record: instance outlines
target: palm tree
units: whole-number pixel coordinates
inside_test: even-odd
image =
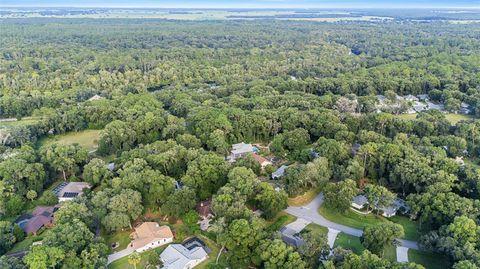
[[[134,269],[136,269],[136,265],[141,261],[141,257],[139,253],[135,252],[134,252],[128,256],[128,263],[133,265],[134,267]]]

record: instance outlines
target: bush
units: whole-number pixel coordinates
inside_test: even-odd
[[[24,200],[21,196],[17,195],[13,195],[13,196],[9,198],[5,205],[6,212],[8,216],[15,216],[21,213],[25,205],[25,201]]]
[[[24,232],[19,225],[15,224],[13,229],[13,233],[16,239],[16,242],[19,242],[24,240],[25,238],[25,234]]]
[[[50,205],[50,206],[54,205],[58,203],[58,200],[57,196],[52,192],[54,191],[45,191],[39,199],[38,202],[41,205]]]

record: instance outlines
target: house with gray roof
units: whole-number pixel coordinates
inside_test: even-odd
[[[363,195],[356,195],[352,200],[351,205],[352,207],[360,210],[361,209],[365,206],[368,202],[367,198]]]
[[[251,154],[255,152],[255,147],[251,144],[247,144],[243,142],[242,143],[234,144],[232,145],[232,149],[230,155],[226,159],[232,162],[233,162],[238,158],[245,156],[248,154]]]
[[[300,218],[295,221],[287,225],[280,229],[281,237],[283,241],[287,244],[297,248],[305,244],[305,240],[299,235],[300,233],[310,222],[306,220]]]
[[[85,189],[90,189],[91,187],[89,183],[85,182],[63,182],[52,191],[58,196],[59,202],[69,201],[74,199],[79,196],[83,195],[84,188]]]
[[[391,206],[387,207],[379,208],[382,212],[382,215],[385,217],[391,217],[395,216],[398,211],[399,211],[404,214],[406,214],[410,212],[410,209],[404,200],[399,198],[396,198]]]
[[[160,260],[162,261],[163,265],[162,269],[189,269],[193,268],[208,258],[207,251],[202,247],[195,244],[188,245],[176,244],[170,244],[160,255]]]
[[[281,167],[276,170],[276,171],[272,173],[271,178],[273,179],[277,179],[283,176],[285,172],[285,170],[289,167],[286,165],[282,165]]]

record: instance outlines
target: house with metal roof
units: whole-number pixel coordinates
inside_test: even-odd
[[[255,147],[251,144],[247,144],[243,142],[242,143],[234,144],[232,145],[232,149],[229,156],[228,155],[227,160],[233,162],[238,158],[245,156],[245,155],[255,153]]]
[[[35,210],[30,214],[24,216],[15,222],[21,227],[26,234],[36,234],[41,228],[49,226],[53,224],[53,217],[54,213],[58,210],[59,206],[40,206],[35,208]]]
[[[208,258],[208,254],[204,246],[200,246],[196,243],[189,244],[185,243],[183,244],[170,244],[160,255],[160,260],[162,261],[163,265],[162,269],[189,269],[193,268]]]
[[[90,189],[91,187],[89,183],[85,182],[63,182],[63,183],[56,187],[53,191],[57,196],[59,200],[59,202],[70,201],[83,194],[84,189]]]
[[[277,179],[283,176],[285,172],[285,170],[289,167],[286,165],[282,165],[281,167],[276,170],[276,171],[272,173],[271,178],[273,179]]]
[[[352,200],[351,205],[352,207],[360,210],[361,209],[365,206],[368,202],[367,198],[363,195],[356,195]]]

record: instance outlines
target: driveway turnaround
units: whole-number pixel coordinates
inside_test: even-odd
[[[400,262],[405,263],[403,262],[408,262],[408,248],[399,246],[397,248],[396,246],[396,251],[397,261]]]
[[[332,250],[337,236],[340,232],[340,231],[330,228],[328,228],[328,235],[327,233],[328,245],[329,245]]]
[[[299,207],[289,207],[284,211],[298,218],[301,218],[319,225],[342,232],[351,235],[358,237],[361,237],[363,232],[362,230],[350,227],[330,221],[326,219],[318,213],[318,209],[323,202],[323,193],[319,193],[309,204]],[[417,242],[408,240],[401,239],[397,239],[401,246],[413,249],[418,250],[418,246]]]
[[[108,260],[107,264],[109,264],[119,259],[129,255],[134,252],[134,249],[131,247],[127,247],[126,249],[116,252],[108,256]]]

